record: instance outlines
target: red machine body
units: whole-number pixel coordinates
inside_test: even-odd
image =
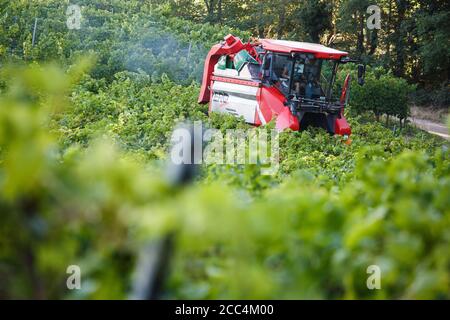
[[[349,96],[350,77],[347,76],[340,98],[333,100],[332,91],[338,64],[348,62],[348,53],[318,44],[279,40],[264,39],[252,42],[244,43],[237,37],[228,34],[223,42],[212,47],[205,61],[202,85],[198,103],[209,103],[209,112],[222,112],[245,118],[246,122],[258,126],[276,119],[276,129],[281,130],[288,129],[299,130],[311,125],[323,127],[331,133],[346,136],[351,135],[351,129],[344,116],[343,111]],[[330,77],[327,83],[321,77],[321,69]]]

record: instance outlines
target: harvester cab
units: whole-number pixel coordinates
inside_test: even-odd
[[[348,102],[350,89],[350,75],[346,77],[340,96],[333,92],[338,65],[357,61],[349,59],[347,53],[318,44],[279,40],[264,39],[244,44],[239,38],[228,35],[223,43],[213,46],[206,59],[201,92],[199,98],[199,103],[209,103],[209,112],[226,112],[244,118],[246,122],[256,125],[263,125],[275,118],[277,130],[287,129],[298,130],[313,126],[322,127],[331,133],[348,137],[352,132],[344,116],[343,110]],[[365,69],[363,65],[358,65],[358,83],[363,85]]]

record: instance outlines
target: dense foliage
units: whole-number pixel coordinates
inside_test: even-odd
[[[67,31],[65,27],[65,5],[55,1],[40,2],[19,1],[2,5],[0,51],[2,62],[26,60],[26,66],[3,67],[0,80],[0,298],[125,298],[129,296],[139,250],[150,241],[168,233],[175,235],[175,249],[168,279],[163,292],[166,298],[450,298],[450,153],[447,143],[413,128],[391,128],[374,121],[370,116],[348,115],[353,131],[351,146],[319,129],[300,132],[283,132],[280,136],[280,169],[275,176],[261,176],[259,165],[205,165],[193,185],[181,189],[169,184],[163,174],[170,133],[178,120],[200,120],[207,126],[223,130],[250,127],[230,116],[206,116],[206,108],[196,103],[199,90],[197,80],[206,48],[223,37],[230,29],[165,17],[167,11],[144,5],[138,1],[82,1],[85,29]],[[363,106],[361,98],[379,88],[392,100],[391,109],[369,109],[402,117],[406,85],[395,77],[368,72],[365,87],[352,86],[353,110]],[[82,272],[82,289],[70,291],[66,288],[67,265],[80,265]],[[381,269],[382,290],[367,290],[368,265],[378,265]],[[34,47],[30,46],[33,17],[49,17],[38,22],[42,30]],[[76,60],[80,56],[92,52],[97,58]],[[55,59],[63,68],[42,62]],[[379,84],[383,76],[392,88]],[[385,108],[374,101],[373,108]]]
[[[247,38],[249,34],[227,27],[216,27],[206,24],[199,25],[188,21],[163,16],[159,8],[137,1],[115,1],[113,5],[110,1],[77,1],[82,8],[80,29],[70,29],[65,25],[70,15],[66,15],[67,3],[55,0],[45,1],[19,1],[11,3],[5,1],[2,5],[3,14],[0,18],[0,61],[47,61],[56,59],[68,63],[84,53],[95,53],[99,62],[90,73],[95,79],[106,78],[110,81],[116,72],[127,70],[145,72],[157,79],[164,73],[174,80],[188,84],[193,80],[199,80],[203,70],[203,61],[211,45],[221,41],[226,34],[231,33]],[[36,22],[35,42],[33,47],[34,23]]]
[[[1,171],[2,241],[2,279],[7,279],[2,296],[65,297],[65,264],[77,262],[82,268],[85,285],[79,297],[125,297],[136,253],[141,242],[170,229],[178,232],[177,252],[167,296],[188,298],[241,297],[314,297],[318,298],[359,297],[448,297],[449,221],[450,160],[448,152],[425,143],[426,136],[417,136],[408,142],[376,124],[358,125],[353,146],[349,147],[321,132],[283,133],[282,144],[282,184],[266,190],[267,182],[254,180],[257,168],[230,168],[205,174],[214,176],[215,182],[176,192],[163,182],[155,169],[145,169],[141,164],[145,159],[135,154],[121,155],[109,142],[94,142],[84,151],[75,142],[83,143],[90,132],[98,132],[97,127],[79,128],[81,135],[72,135],[62,127],[63,135],[49,132],[49,110],[70,118],[74,117],[70,110],[66,111],[59,94],[66,86],[65,76],[53,69],[27,69],[13,77],[1,101],[1,144],[3,152]],[[166,134],[174,120],[173,110],[182,110],[182,105],[196,108],[192,100],[162,107],[154,100],[140,126],[132,107],[123,111],[131,116],[125,122],[122,114],[106,114],[96,119],[89,112],[89,102],[99,98],[84,96],[84,114],[88,123],[111,129],[125,148],[139,150],[165,140],[156,133],[164,128],[155,119],[167,117]],[[377,292],[365,289],[365,268],[371,264],[379,264],[385,272],[384,290]],[[122,88],[139,99],[133,88],[140,83],[121,78]],[[178,86],[167,81],[151,87],[161,93]],[[135,124],[143,134],[143,145],[135,144],[136,138],[131,131]],[[69,146],[61,154],[56,143],[58,135]],[[250,193],[242,200],[236,200],[236,191]],[[401,151],[406,148],[430,150],[428,156],[422,151]],[[254,198],[251,194],[255,188],[263,191]],[[225,190],[221,181],[234,182]],[[122,95],[107,94],[112,101]],[[146,139],[144,135],[155,131],[156,135]],[[118,83],[112,83],[112,92],[117,90]],[[20,226],[20,234],[11,225]]]
[[[154,0],[167,5],[166,16],[174,14],[200,22],[208,21],[219,25],[224,24],[247,30],[260,37],[270,37],[318,42],[326,44],[332,40],[334,47],[349,51],[352,55],[375,67],[380,66],[420,86],[429,99],[435,95],[433,89],[438,91],[441,85],[448,86],[449,81],[450,53],[449,39],[450,33],[450,6],[447,0],[379,0],[375,2],[367,0],[335,0],[331,1],[317,0],[293,1],[281,0],[209,0],[194,2],[187,0]],[[374,13],[366,10],[372,5],[380,7],[381,29],[369,29],[365,21]],[[449,101],[448,95],[437,101],[422,101],[428,104],[432,102],[448,108]]]
[[[394,76],[389,72],[382,68],[366,68],[365,80],[365,84],[361,86],[357,84],[357,76],[356,71],[351,69],[347,66],[339,73],[336,85],[338,94],[340,91],[340,84],[344,82],[344,77],[349,73],[352,77],[350,99],[351,111],[356,114],[362,114],[369,112],[373,114],[378,121],[382,115],[386,115],[388,120],[390,115],[400,120],[400,125],[402,125],[402,121],[407,119],[410,114],[408,97],[414,90],[416,86],[409,85],[406,80]]]

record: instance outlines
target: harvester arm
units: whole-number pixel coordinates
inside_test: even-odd
[[[350,74],[347,74],[346,79],[345,77],[344,85],[342,89],[341,98],[340,96],[340,101],[344,108],[347,104],[349,99],[350,90],[351,78]]]
[[[350,74],[348,74],[345,79],[340,99],[340,102],[342,106],[340,114],[340,117],[337,118],[335,122],[335,133],[344,136],[349,136],[351,133],[351,129],[344,116],[344,109],[348,102],[350,91],[351,78]]]
[[[214,45],[209,52],[206,58],[205,63],[201,89],[198,101],[198,103],[205,103],[209,102],[210,98],[210,87],[211,76],[214,70],[214,67],[222,55],[228,55],[236,53],[247,47],[239,38],[229,34],[224,39],[225,41],[219,44]]]

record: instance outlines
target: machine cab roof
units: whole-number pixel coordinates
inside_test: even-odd
[[[266,39],[261,39],[261,44],[264,50],[282,53],[292,53],[299,52],[310,53],[314,54],[316,59],[329,59],[338,60],[348,55],[348,53],[324,46],[325,45],[311,43],[281,40]]]

